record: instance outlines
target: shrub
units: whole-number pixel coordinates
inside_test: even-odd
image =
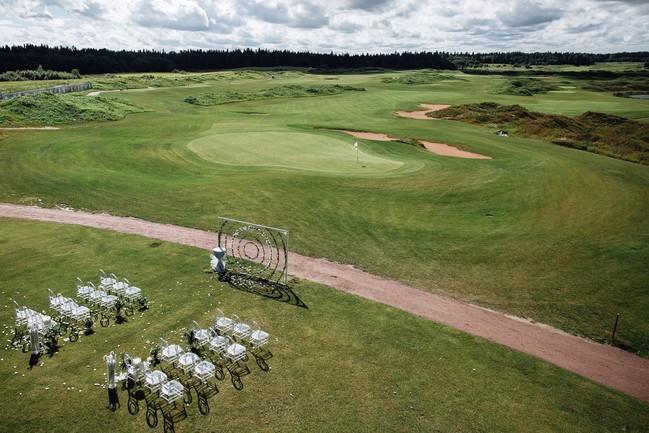
[[[512,130],[523,136],[541,138],[560,145],[579,149],[649,165],[649,130],[644,123],[618,116],[588,111],[575,117],[542,113],[530,111],[519,105],[502,105],[490,102],[475,104],[459,105],[427,114],[431,117],[462,121],[473,124],[494,126],[499,129]]]
[[[49,70],[45,70],[40,66],[35,70],[26,70],[8,71],[0,74],[0,81],[27,81],[46,80],[69,79],[77,79],[81,78],[81,74],[79,73],[78,69],[74,69],[70,72]]]
[[[496,89],[494,93],[499,94],[506,94],[520,96],[532,96],[536,94],[543,94],[549,91],[558,89],[555,85],[539,79],[533,78],[518,78],[509,80],[506,84]]]
[[[126,114],[143,111],[136,106],[114,99],[99,97],[92,97],[76,94],[58,94],[42,93],[34,95],[22,96],[6,101],[0,102],[0,124],[5,126],[24,125],[49,125],[88,121],[115,120],[122,119]]]
[[[261,90],[253,92],[239,92],[229,91],[217,93],[208,93],[186,97],[184,101],[191,104],[203,106],[210,106],[227,103],[251,100],[284,97],[322,96],[339,94],[348,91],[365,91],[365,88],[360,88],[347,85],[314,85],[310,86],[294,85],[286,85]]]

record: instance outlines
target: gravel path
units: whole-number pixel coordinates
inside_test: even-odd
[[[551,327],[530,322],[453,299],[421,291],[396,281],[373,275],[350,266],[316,258],[290,253],[289,258],[289,271],[294,276],[319,283],[409,312],[422,317],[489,340],[542,359],[570,371],[649,403],[649,359],[645,359],[613,347],[595,343],[563,332]],[[79,225],[143,236],[210,250],[216,243],[216,233],[189,228],[150,222],[135,218],[6,204],[0,204],[0,217],[27,219]]]

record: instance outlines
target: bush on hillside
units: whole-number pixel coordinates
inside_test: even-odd
[[[0,102],[0,125],[5,126],[30,125],[51,125],[80,122],[114,120],[123,119],[127,114],[143,111],[137,107],[116,99],[97,97],[92,97],[76,94],[57,94],[43,93],[39,94],[19,97],[6,101]]]
[[[0,74],[0,81],[23,81],[46,80],[69,79],[78,79],[82,77],[77,68],[69,72],[49,70],[45,70],[40,66],[35,70],[26,70],[8,71]]]
[[[417,71],[415,72],[407,73],[395,76],[382,78],[382,83],[392,84],[419,85],[432,84],[444,80],[459,80],[464,81],[464,80],[454,75],[446,74],[433,71]]]
[[[533,112],[519,105],[502,105],[491,102],[453,106],[443,110],[429,113],[428,116],[441,119],[458,120],[473,124],[486,125],[502,130],[512,130],[523,136],[544,139],[565,146],[589,151],[617,158],[649,165],[649,125],[623,117],[589,111],[575,117]]]
[[[649,93],[649,77],[638,76],[640,77],[627,77],[610,79],[592,80],[586,82],[583,86],[584,90],[604,92],[614,92],[615,96],[627,97],[633,94],[638,94]]]
[[[557,85],[535,78],[518,78],[509,80],[504,85],[496,89],[494,93],[521,96],[532,96],[536,94],[544,94],[549,91],[558,89]]]
[[[352,86],[335,84],[337,85],[314,85],[310,86],[294,85],[289,85],[274,87],[253,92],[241,92],[231,91],[207,93],[185,98],[184,101],[193,105],[210,106],[227,103],[238,102],[261,99],[266,99],[282,97],[296,97],[317,96],[334,95],[349,91],[365,91],[366,89]]]

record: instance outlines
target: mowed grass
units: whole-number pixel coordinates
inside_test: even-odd
[[[322,173],[349,175],[369,175],[397,170],[404,165],[402,162],[371,154],[368,147],[358,151],[358,163],[356,159],[356,152],[349,139],[337,138],[311,133],[280,131],[282,132],[261,132],[217,133],[193,140],[187,145],[190,149],[206,160],[229,165],[284,168]]]
[[[516,137],[500,138],[489,128],[442,120],[422,121],[395,117],[394,110],[414,109],[421,103],[457,104],[489,101],[525,105],[529,110],[575,115],[591,110],[641,119],[649,117],[649,102],[581,90],[574,81],[570,93],[551,92],[534,96],[493,95],[492,90],[509,79],[455,74],[463,80],[441,80],[432,84],[410,85],[382,81],[399,73],[326,76],[293,73],[273,79],[254,76],[210,84],[214,89],[250,92],[275,86],[336,84],[363,87],[368,91],[329,96],[250,101],[213,107],[198,107],[182,102],[186,97],[208,92],[211,88],[165,88],[142,92],[122,92],[108,96],[133,103],[148,112],[129,115],[122,121],[77,125],[57,131],[11,131],[0,142],[0,200],[50,206],[58,204],[202,228],[214,228],[219,214],[291,229],[291,248],[304,254],[331,259],[405,282],[423,290],[441,293],[542,322],[605,342],[618,312],[622,314],[617,336],[634,350],[649,356],[649,168],[540,141]],[[407,139],[425,139],[453,144],[495,158],[491,160],[468,160],[437,156],[410,144],[359,140],[323,128],[382,132]],[[398,170],[370,170],[356,165],[353,141],[359,141],[361,156],[402,165]],[[196,140],[206,140],[202,155],[189,148]],[[310,143],[323,143],[326,148],[311,154]]]
[[[119,394],[122,407],[114,413],[106,409],[106,390],[93,384],[105,382],[103,355],[112,350],[142,357],[160,336],[178,344],[182,328],[192,327],[192,319],[205,326],[214,319],[218,307],[245,320],[259,319],[272,336],[269,348],[274,352],[269,373],[262,373],[253,363],[243,391],[235,391],[227,381],[220,383],[220,393],[211,400],[211,414],[200,416],[195,403],[188,408],[189,418],[177,425],[177,432],[293,432],[316,431],[365,432],[585,432],[646,432],[649,421],[649,406],[528,356],[405,313],[321,286],[293,280],[292,289],[309,306],[308,310],[236,290],[218,282],[203,272],[209,258],[206,251],[88,228],[0,219],[0,323],[6,326],[14,321],[13,299],[37,309],[47,309],[47,287],[68,296],[75,296],[74,278],[95,279],[98,267],[117,272],[142,288],[152,301],[150,310],[131,317],[127,323],[96,329],[96,333],[73,343],[64,343],[57,355],[42,358],[43,364],[28,370],[28,354],[10,350],[0,350],[1,408],[0,431],[13,433],[41,431],[70,433],[95,431],[148,432],[143,409],[136,418],[127,413],[125,392]]]

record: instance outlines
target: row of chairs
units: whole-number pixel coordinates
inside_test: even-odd
[[[188,336],[190,346],[189,351],[177,344],[173,344],[161,338],[161,345],[152,351],[152,357],[146,360],[131,357],[127,354],[122,354],[122,361],[124,388],[128,390],[128,411],[133,415],[139,413],[141,401],[146,406],[146,424],[153,429],[158,425],[158,413],[162,414],[165,433],[175,433],[175,424],[187,417],[186,406],[192,404],[195,394],[200,414],[206,415],[210,412],[209,399],[220,393],[216,381],[225,379],[225,370],[230,374],[232,384],[237,391],[243,389],[242,377],[251,373],[247,364],[249,352],[255,357],[260,368],[265,371],[270,370],[266,362],[273,355],[265,348],[269,341],[269,334],[261,329],[254,321],[251,325],[241,322],[237,316],[227,317],[220,311],[211,327],[201,328],[197,322]]]
[[[102,327],[108,326],[112,316],[116,321],[120,319],[120,311],[124,311],[126,315],[133,315],[136,308],[140,310],[148,308],[148,300],[144,296],[141,289],[130,284],[127,279],[119,279],[113,274],[108,275],[100,269],[99,276],[99,289],[91,282],[84,282],[77,277],[77,294],[79,302],[74,299],[66,297],[49,289],[49,308],[54,311],[53,317],[36,311],[16,303],[16,319],[11,344],[15,347],[21,347],[24,352],[35,349],[36,345],[40,346],[41,354],[57,347],[56,336],[64,336],[69,333],[69,341],[77,341],[82,331],[90,335],[95,322],[99,321]],[[32,344],[31,329],[36,329],[36,336],[39,341]]]
[[[148,300],[144,296],[141,289],[131,285],[127,278],[118,279],[116,275],[112,273],[108,275],[101,269],[99,272],[99,288],[92,282],[85,282],[77,277],[77,295],[84,303],[90,307],[94,315],[99,321],[102,326],[108,326],[110,322],[110,318],[114,316],[117,320],[121,310],[128,316],[133,315],[136,309],[141,310],[148,308]]]
[[[217,367],[212,362],[202,359],[196,354],[190,351],[186,353],[182,347],[162,341],[162,346],[159,352],[162,363],[161,369],[154,369],[155,361],[143,361],[139,358],[132,358],[126,354],[122,354],[125,386],[129,393],[128,410],[132,415],[136,415],[140,408],[140,401],[144,402],[146,409],[146,419],[148,427],[155,428],[158,424],[158,413],[162,414],[165,433],[174,433],[176,423],[187,417],[186,406],[193,402],[193,394],[196,394],[200,414],[207,415],[210,411],[209,400],[219,392],[218,388],[214,380]]]
[[[89,334],[91,332],[93,325],[90,308],[79,304],[71,298],[64,297],[60,294],[55,294],[50,288],[48,290],[50,294],[49,299],[49,307],[56,312],[59,325],[59,335],[63,336],[69,332],[69,339],[73,342],[77,340],[81,331],[85,329],[85,332]]]
[[[107,327],[110,323],[111,316],[116,318],[121,308],[118,297],[108,293],[103,290],[97,289],[92,282],[84,282],[78,278],[76,286],[78,298],[91,309],[94,317],[99,320],[102,327]]]
[[[169,377],[178,381],[184,386],[185,391],[183,396],[185,404],[191,404],[193,400],[192,393],[192,388],[197,396],[199,411],[205,415],[209,412],[209,405],[208,400],[219,392],[218,388],[214,380],[217,376],[217,371],[223,371],[221,367],[210,360],[201,358],[199,355],[192,351],[184,351],[180,346],[168,343],[162,339],[162,346],[160,352],[160,358],[163,363],[162,369]]]
[[[211,328],[210,329],[219,336],[225,336],[230,338],[244,347],[247,353],[241,357],[246,358],[248,353],[252,354],[255,358],[257,364],[261,370],[268,371],[267,361],[272,357],[272,353],[265,348],[269,341],[269,334],[261,329],[260,325],[254,320],[249,324],[242,322],[236,314],[229,317],[224,314],[222,310],[218,309],[217,315]]]
[[[34,352],[39,354],[48,352],[57,346],[56,337],[58,333],[60,324],[50,316],[20,305],[16,301],[12,301],[16,304],[16,313],[14,331],[14,335],[11,341],[12,346],[21,348],[26,354],[30,349]]]
[[[216,377],[221,381],[224,377],[224,368],[230,374],[232,385],[239,390],[243,389],[242,377],[251,373],[247,363],[250,353],[254,356],[258,366],[263,371],[269,371],[267,361],[272,357],[272,353],[265,347],[269,340],[269,334],[261,329],[257,323],[253,321],[251,325],[244,323],[235,314],[231,317],[226,317],[220,309],[211,327],[203,328],[195,321],[194,326],[188,336],[188,340],[193,350],[210,359],[217,365]]]
[[[127,315],[132,315],[136,309],[146,309],[148,306],[148,300],[144,295],[141,288],[132,285],[127,278],[120,279],[113,273],[107,274],[102,270],[100,269],[99,274],[100,280],[99,289],[105,291],[110,294],[117,296],[120,300],[124,308]]]
[[[131,358],[128,354],[122,353],[122,363],[124,386],[128,391],[128,410],[131,415],[138,415],[140,408],[140,401],[144,402],[146,409],[146,422],[149,427],[154,428],[159,424],[158,411],[163,415],[163,428],[165,433],[175,433],[175,424],[188,416],[183,399],[186,391],[185,386],[177,380],[169,377],[165,372],[158,370],[152,370],[152,364],[139,358]]]

